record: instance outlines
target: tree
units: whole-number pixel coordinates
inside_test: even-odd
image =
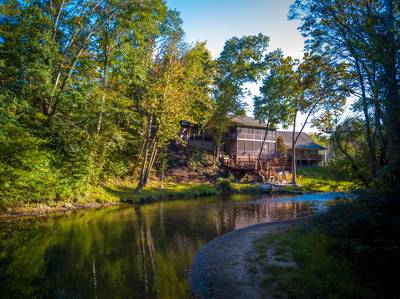
[[[280,102],[276,109],[281,111],[285,115],[275,119],[283,124],[292,123],[292,146],[291,150],[292,160],[292,183],[296,184],[296,144],[307,123],[317,116],[321,110],[340,110],[344,105],[347,96],[349,92],[346,78],[347,76],[345,65],[343,64],[336,65],[331,63],[327,57],[306,55],[301,63],[289,57],[284,58],[281,54],[277,53],[274,59],[275,62],[270,64],[270,74],[266,82],[267,83],[272,79],[271,84],[262,85],[264,89],[263,93],[270,96],[272,102],[276,105]],[[296,125],[299,114],[305,115],[305,120],[298,132],[296,132]],[[274,116],[273,109],[270,114]]]
[[[348,174],[352,178],[361,181],[367,188],[371,185],[373,173],[368,165],[368,153],[366,140],[364,136],[365,132],[363,129],[363,121],[356,117],[348,117],[341,121],[339,112],[333,113],[330,111],[324,111],[318,118],[314,119],[314,126],[316,127],[322,132],[326,133],[331,137],[327,140],[330,144],[334,153],[334,160],[330,162],[330,163],[336,171],[342,174],[337,176],[345,179],[349,179],[349,177],[343,177],[343,173]]]
[[[258,163],[260,169],[262,155],[268,134],[270,128],[274,128],[279,124],[287,125],[290,118],[290,112],[288,108],[288,96],[284,94],[287,90],[287,86],[291,84],[290,80],[290,76],[283,75],[289,71],[291,64],[291,58],[283,59],[281,51],[279,50],[268,54],[267,63],[270,68],[269,73],[264,77],[262,86],[260,88],[260,96],[254,97],[254,114],[257,119],[266,124],[266,128],[265,132],[258,157]]]
[[[149,74],[146,89],[138,103],[139,110],[143,116],[145,121],[142,133],[142,148],[138,156],[142,162],[136,193],[140,193],[147,183],[159,150],[163,148],[172,140],[176,138],[179,130],[179,123],[182,119],[195,120],[202,120],[211,110],[196,110],[197,117],[192,114],[194,110],[203,107],[211,107],[210,88],[212,81],[213,68],[209,52],[205,49],[204,44],[198,44],[189,49],[182,41],[183,33],[181,26],[182,22],[177,12],[169,11],[160,31],[157,42],[154,47],[153,60],[149,69]]]
[[[400,7],[398,1],[388,0],[356,1],[345,1],[337,0],[331,1],[297,0],[291,9],[291,18],[301,19],[302,24],[300,29],[307,39],[308,49],[313,52],[330,56],[335,62],[346,62],[354,75],[353,86],[354,95],[358,98],[358,103],[353,107],[363,113],[365,136],[368,147],[369,162],[373,175],[373,181],[380,180],[380,190],[386,189],[389,198],[398,193],[400,186],[400,175],[397,171],[400,167],[400,120],[398,116],[400,112],[399,90],[400,86],[399,80],[400,66],[397,62],[400,49],[399,39],[400,35],[399,25]]]
[[[244,104],[242,100],[244,94],[243,87],[245,83],[258,81],[266,66],[265,58],[269,40],[266,36],[260,34],[253,36],[245,36],[241,38],[234,37],[226,42],[223,50],[216,62],[217,66],[217,74],[215,82],[215,90],[214,94],[216,110],[211,119],[210,124],[213,128],[214,132],[213,136],[216,147],[215,151],[217,159],[223,143],[223,137],[230,122],[229,115],[239,115],[244,114]]]
[[[278,136],[276,141],[277,151],[277,158],[281,161],[285,161],[287,158],[287,147],[284,143],[284,141],[282,137],[280,136]]]

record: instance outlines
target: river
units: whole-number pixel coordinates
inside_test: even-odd
[[[310,215],[324,208],[327,201],[332,199],[338,194],[331,193],[321,195],[287,196],[255,195],[239,195],[168,201],[141,205],[129,205],[74,212],[61,216],[54,216],[37,219],[22,219],[6,223],[0,223],[0,298],[191,298],[188,276],[192,258],[200,247],[208,241],[228,232],[254,224],[288,219]]]

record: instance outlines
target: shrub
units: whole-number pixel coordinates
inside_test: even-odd
[[[223,193],[233,192],[233,187],[230,179],[226,178],[218,178],[216,181],[216,186],[219,191]]]

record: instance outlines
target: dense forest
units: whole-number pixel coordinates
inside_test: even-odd
[[[229,39],[218,59],[213,59],[205,43],[186,44],[179,12],[169,9],[163,0],[107,0],[101,1],[79,0],[38,1],[6,1],[1,4],[0,32],[0,196],[2,204],[12,204],[78,198],[86,194],[91,186],[100,185],[112,178],[128,179],[137,183],[136,191],[140,192],[165,158],[166,146],[178,137],[179,121],[186,120],[203,126],[213,122],[217,158],[221,149],[230,114],[245,114],[244,95],[246,82],[260,82],[260,95],[254,98],[254,116],[269,126],[293,126],[293,148],[305,125],[310,122],[322,132],[335,151],[336,157],[332,162],[336,169],[388,198],[395,198],[400,190],[400,29],[400,3],[394,0],[332,1],[298,0],[292,5],[289,17],[301,21],[300,30],[306,39],[305,55],[301,61],[283,55],[281,51],[268,49],[269,38],[261,34]],[[299,114],[307,118],[302,127],[295,128]],[[351,116],[344,109],[347,99],[352,99]],[[293,182],[297,178],[294,164]]]

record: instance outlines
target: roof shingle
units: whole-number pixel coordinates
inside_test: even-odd
[[[325,148],[314,142],[309,135],[304,132],[302,132],[299,137],[296,143],[296,148],[299,149],[322,150],[326,149]],[[284,144],[289,147],[293,146],[292,145],[292,132],[290,131],[277,131],[277,136],[281,136],[283,139]],[[296,134],[300,134],[297,131]]]
[[[231,117],[231,119],[232,123],[238,125],[247,127],[266,128],[267,128],[267,125],[254,118],[246,116],[233,116],[235,117]]]

